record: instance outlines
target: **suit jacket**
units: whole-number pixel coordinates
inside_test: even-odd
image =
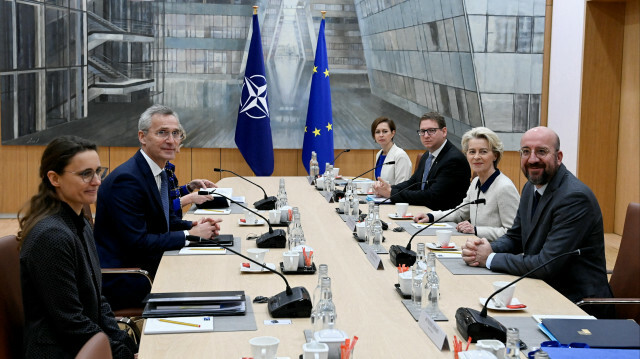
[[[602,215],[597,201],[591,190],[562,165],[549,183],[532,218],[532,210],[534,185],[528,182],[524,186],[520,203],[512,228],[503,236],[490,245],[495,253],[491,263],[491,270],[517,275],[521,275],[550,259],[561,254],[590,246],[592,250],[579,255],[567,256],[557,260],[534,273],[531,277],[542,279],[573,302],[589,297],[611,297],[612,293],[608,284],[604,250],[604,236]]]
[[[134,156],[117,168],[105,178],[98,191],[98,199],[96,204],[95,237],[102,268],[125,267],[139,267],[148,271],[154,277],[164,251],[182,248],[185,244],[185,236],[183,231],[191,228],[193,222],[183,221],[176,217],[174,212],[170,211],[168,228],[157,185],[154,177],[148,164],[139,150]],[[139,306],[141,301],[150,290],[149,282],[143,276],[127,275],[108,275],[103,278],[104,292],[114,309],[130,306]],[[169,196],[168,190],[163,196]]]
[[[434,210],[443,210],[453,208],[460,203],[465,196],[471,177],[470,167],[465,157],[451,142],[447,141],[439,154],[433,162],[426,180],[436,180],[435,182],[426,184],[425,189],[421,191],[421,185],[417,183],[422,182],[422,178],[429,152],[424,153],[418,167],[410,179],[392,186],[391,196],[392,201],[398,203],[406,202],[412,205],[422,205]],[[404,189],[414,184],[415,186],[400,193]]]
[[[479,178],[475,177],[468,189],[466,197],[460,204],[482,198],[486,200],[485,204],[476,204],[465,206],[443,218],[442,221],[452,221],[458,223],[467,220],[476,227],[477,236],[485,238],[491,242],[506,233],[508,229],[512,227],[519,203],[520,197],[516,188],[510,179],[505,175],[500,173],[494,180],[489,187],[486,192],[481,192],[477,186]],[[449,210],[445,211],[434,211],[430,213],[435,220],[446,214]]]
[[[73,358],[84,344],[95,334],[102,330],[109,338],[114,358],[132,358],[137,349],[132,339],[119,329],[107,300],[101,294],[100,266],[90,226],[84,217],[79,217],[64,203],[57,214],[46,217],[36,224],[24,240],[20,255],[21,280],[25,318],[25,328],[24,345],[26,358]]]
[[[381,167],[380,177],[392,185],[408,180],[410,178],[412,166],[411,161],[405,151],[396,145],[393,144],[386,157],[384,162],[395,161],[395,165],[387,165]],[[382,153],[381,149],[376,156],[375,163],[377,164],[378,160]]]

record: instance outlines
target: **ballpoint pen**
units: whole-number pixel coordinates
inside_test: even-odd
[[[199,328],[200,326],[199,324],[195,324],[183,322],[170,320],[164,319],[158,319],[159,321],[173,324],[182,325],[186,326],[197,327]]]

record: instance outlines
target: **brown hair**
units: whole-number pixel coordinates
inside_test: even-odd
[[[424,120],[432,120],[434,121],[439,125],[437,126],[441,129],[446,127],[446,122],[443,116],[436,112],[430,112],[423,114],[420,120],[421,123]]]
[[[60,174],[64,173],[64,169],[75,155],[81,152],[92,150],[97,152],[97,146],[92,142],[76,136],[60,136],[51,141],[45,149],[42,155],[40,169],[39,168],[40,181],[38,193],[34,195],[26,206],[22,208],[18,214],[20,229],[17,236],[17,240],[21,243],[37,223],[44,218],[59,211],[61,203],[54,186],[51,183],[47,175],[50,170]]]

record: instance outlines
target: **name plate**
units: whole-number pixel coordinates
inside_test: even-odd
[[[375,269],[377,270],[384,269],[381,259],[374,249],[369,248],[366,253],[367,258]]]
[[[333,202],[333,193],[329,191],[323,191],[322,193],[325,198],[329,204]]]
[[[349,215],[347,215],[346,220],[347,221],[345,221],[348,227],[353,233],[354,229],[355,231],[356,223],[353,217]]]
[[[420,317],[418,322],[419,326],[427,335],[440,351],[445,350],[449,350],[449,346],[446,334],[442,329],[425,311],[421,311]]]
[[[307,179],[310,185],[313,184],[314,184],[315,178],[312,176],[307,176]]]

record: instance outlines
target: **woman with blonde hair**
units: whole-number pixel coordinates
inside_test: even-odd
[[[74,358],[82,346],[98,332],[104,332],[108,337],[114,358],[131,359],[137,351],[136,345],[126,333],[119,329],[111,309],[101,292],[101,270],[91,226],[83,215],[83,206],[96,202],[98,188],[108,169],[101,166],[96,144],[75,136],[63,136],[52,140],[43,152],[40,168],[40,181],[38,193],[32,197],[26,209],[19,214],[20,270],[25,322],[24,335],[25,358]]]
[[[457,222],[457,232],[474,234],[492,241],[503,235],[512,226],[519,204],[520,196],[512,181],[497,168],[503,152],[503,144],[497,135],[491,130],[485,127],[477,127],[466,132],[462,139],[462,149],[466,156],[472,171],[478,175],[472,181],[463,203],[482,198],[486,200],[485,204],[476,204],[463,207],[445,217],[442,221]],[[431,222],[447,213],[449,210],[418,214],[414,218],[415,222]]]

